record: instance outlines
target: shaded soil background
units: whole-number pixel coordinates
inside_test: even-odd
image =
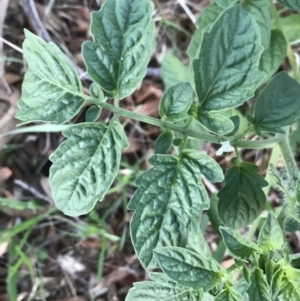
[[[0,139],[0,253],[0,300],[22,301],[29,300],[65,301],[100,300],[124,300],[133,282],[141,281],[148,278],[134,253],[129,234],[129,223],[132,213],[125,208],[135,189],[134,180],[141,171],[150,167],[146,159],[153,154],[154,141],[160,132],[158,128],[130,120],[123,119],[131,148],[124,150],[120,173],[105,199],[90,214],[76,218],[67,217],[55,210],[48,181],[50,165],[49,156],[64,139],[60,133],[41,133],[35,132],[14,134]],[[26,69],[21,48],[24,37],[23,29],[27,28],[47,41],[52,41],[59,45],[79,72],[87,92],[90,84],[80,51],[82,42],[91,38],[89,31],[90,11],[99,9],[102,1],[86,0],[0,0],[0,134],[15,129],[18,122],[14,117],[17,110],[17,101],[20,97],[22,80]],[[136,92],[122,101],[122,106],[149,116],[158,117],[157,111],[160,99],[164,91],[164,87],[160,71],[160,66],[165,53],[170,51],[184,62],[189,63],[185,52],[195,27],[191,18],[199,15],[209,1],[198,1],[156,0],[155,5],[155,15],[157,38],[157,44],[150,63],[146,77]],[[261,172],[265,175],[271,150],[262,151],[243,151],[244,160],[258,164]],[[234,156],[216,157],[215,153],[218,146],[205,142],[200,149],[216,159],[225,171],[231,166],[230,159]],[[207,223],[206,238],[212,251],[216,251],[218,239],[204,214],[203,223]],[[294,251],[299,251],[299,235],[297,232],[289,237]],[[274,206],[280,205],[281,201],[275,189],[270,193],[269,200]],[[213,194],[219,190],[220,186],[205,182],[208,191]],[[84,114],[89,105],[87,105],[73,122],[84,121]],[[112,115],[104,109],[99,119],[108,120]],[[180,3],[187,3],[192,15],[188,16]],[[231,265],[232,259],[226,256],[223,266]],[[283,166],[279,159],[278,166]]]

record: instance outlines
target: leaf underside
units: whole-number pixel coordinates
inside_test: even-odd
[[[154,42],[154,23],[152,19],[153,6],[151,2],[147,0],[111,0],[104,3],[98,12],[92,12],[91,23],[91,31],[94,41],[88,41],[83,44],[82,52],[88,72],[92,79],[100,85],[106,92],[107,96],[118,100],[133,93],[146,73],[146,68],[153,50]]]
[[[254,90],[261,82],[266,73],[258,71],[259,61],[263,48],[260,44],[260,31],[253,17],[244,9],[239,5],[235,5],[224,12],[218,19],[209,33],[205,33],[203,39],[199,56],[193,63],[195,86],[199,101],[199,109],[202,113],[212,111],[222,110],[239,106],[246,100],[253,96]]]
[[[208,179],[214,182],[222,181],[223,177],[222,171],[217,163],[209,157],[197,151],[189,150],[184,150],[180,159],[174,156],[168,155],[156,155],[150,158],[150,162],[153,166],[153,168],[141,175],[136,181],[138,187],[127,208],[135,211],[131,221],[131,237],[136,252],[143,266],[147,268],[158,267],[153,257],[153,249],[167,246],[177,246],[186,247],[188,242],[188,235],[196,235],[192,229],[198,229],[198,224],[199,218],[203,210],[209,208],[209,199],[205,188],[200,179],[201,174],[205,175]]]
[[[50,183],[55,203],[57,207],[67,215],[74,216],[78,216],[87,213],[93,209],[97,201],[102,200],[117,174],[119,170],[122,148],[128,147],[128,142],[122,127],[117,121],[113,121],[109,126],[99,123],[85,123],[76,125],[64,131],[63,134],[67,138],[50,157],[53,164],[50,170]]]
[[[80,110],[86,101],[81,97],[82,91],[82,87],[81,82],[77,74],[75,69],[68,64],[65,57],[59,48],[53,42],[47,43],[25,29],[25,34],[26,38],[23,44],[24,55],[27,61],[29,68],[25,75],[22,87],[22,96],[18,103],[19,110],[15,116],[24,123],[36,121],[53,122],[60,124],[64,123],[72,119]]]

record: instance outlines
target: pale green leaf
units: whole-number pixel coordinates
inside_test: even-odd
[[[278,133],[282,132],[281,127],[294,124],[300,116],[300,86],[298,82],[293,79],[285,72],[281,72],[273,78],[270,82],[260,94],[256,101],[254,111],[254,117],[249,117],[249,120],[258,134],[262,131]]]
[[[197,151],[191,150],[184,150],[180,158],[169,155],[155,155],[149,161],[153,168],[141,175],[136,181],[138,187],[127,208],[135,211],[131,221],[131,236],[135,250],[140,260],[144,267],[156,267],[157,265],[153,259],[153,249],[165,246],[177,246],[186,247],[188,240],[188,235],[195,235],[190,230],[194,228],[203,210],[209,208],[209,198],[205,188],[200,179],[200,175],[202,174],[211,181],[216,182],[222,181],[223,177],[222,171],[218,164],[211,158]]]
[[[273,299],[276,298],[280,291],[282,285],[282,281],[284,274],[284,270],[282,269],[278,269],[274,275],[273,275],[270,287],[271,287],[271,294]]]
[[[258,251],[256,244],[251,241],[240,234],[238,231],[223,227],[220,227],[219,229],[222,236],[225,244],[228,249],[234,256],[247,259],[253,254]]]
[[[219,135],[224,135],[232,132],[233,131],[235,127],[233,122],[228,118],[220,114],[215,114],[209,113],[201,114],[201,112],[199,112],[197,116],[197,120],[207,129],[210,131]]]
[[[243,298],[234,288],[227,286],[216,296],[215,301],[243,301]]]
[[[188,301],[197,301],[202,300],[202,295],[201,291],[194,291],[190,289],[179,286],[175,283],[167,282],[156,282],[144,281],[146,282],[135,283],[133,288],[131,288],[125,299],[127,301]]]
[[[173,138],[174,138],[173,132],[172,132],[168,130],[166,131],[165,131],[160,134],[155,142],[154,146],[154,150],[156,154],[163,154],[167,153],[173,142]]]
[[[101,123],[85,123],[76,125],[67,129],[63,133],[67,140],[64,141],[50,157],[53,164],[50,170],[50,183],[54,200],[57,208],[63,211],[66,215],[75,216],[85,214],[93,209],[97,201],[101,201],[111,185],[119,170],[122,148],[128,147],[128,142],[122,127],[116,120],[107,126]]]
[[[92,13],[91,22],[91,31],[94,41],[88,41],[83,44],[82,52],[87,68],[89,74],[94,81],[99,84],[109,97],[116,99],[121,99],[130,94],[137,88],[146,73],[146,68],[153,50],[154,42],[154,24],[152,20],[153,4],[147,0],[110,0],[104,2],[99,11]]]
[[[192,288],[192,289],[197,290],[201,289],[205,292],[209,290],[221,281],[222,273],[221,268],[217,262],[212,258],[200,258],[198,254],[183,248],[175,247],[162,247],[164,248],[155,249],[154,252],[155,257],[164,273],[180,285]]]
[[[176,57],[170,53],[166,53],[162,62],[161,69],[161,73],[162,77],[165,87],[166,90],[175,85],[183,82],[187,82],[191,83],[192,81],[192,76],[190,70]]]
[[[224,8],[226,8],[233,5],[238,1],[234,0],[215,0],[216,3],[220,6]]]
[[[102,108],[96,105],[92,105],[94,106],[90,106],[87,110],[85,114],[85,121],[87,122],[91,122],[96,121],[99,117],[101,113]]]
[[[253,222],[261,213],[265,209],[266,197],[262,189],[264,187],[268,185],[268,184],[258,172],[258,166],[248,163],[244,162],[231,168],[227,172],[225,176],[226,185],[219,191],[218,195],[219,201],[218,206],[219,216],[222,222],[227,226],[233,229],[243,227]]]
[[[280,296],[282,301],[299,301],[300,299],[300,288],[299,283],[294,282],[296,281],[291,281],[288,276],[285,276],[282,278]]]
[[[23,44],[24,55],[27,61],[29,68],[25,75],[22,87],[22,96],[18,103],[19,110],[15,116],[24,123],[35,121],[45,121],[59,123],[64,123],[72,119],[80,110],[83,106],[85,101],[82,95],[82,86],[75,69],[68,64],[65,57],[59,48],[53,43],[47,43],[25,29],[25,34],[26,38]]]
[[[269,47],[271,38],[271,32],[272,26],[271,17],[269,9],[271,4],[270,0],[244,0],[242,3],[243,7],[254,17],[256,21],[259,26],[261,34],[261,42],[262,46],[266,49]]]
[[[261,230],[259,234],[258,242],[258,246],[263,249],[266,250],[277,250],[281,249],[284,245],[285,241],[283,233],[281,228],[273,212],[269,212],[269,213]]]
[[[97,103],[99,103],[103,102],[105,97],[104,98],[104,94],[101,88],[97,83],[93,82],[90,86],[90,87],[89,91],[91,96],[95,99]]]
[[[300,11],[300,0],[277,0],[277,2],[284,6],[288,7],[293,10]]]
[[[283,28],[284,35],[285,35],[289,42],[295,42],[299,40],[300,38],[300,15],[298,14],[290,14],[290,15],[283,17],[280,18],[280,22]]]
[[[213,3],[208,6],[202,11],[197,19],[196,24],[197,28],[192,37],[191,41],[187,50],[188,55],[189,55],[191,60],[193,60],[198,55],[200,48],[200,47],[204,33],[210,31],[211,28],[219,16],[224,10],[224,8],[220,6],[215,3]]]
[[[173,86],[166,91],[163,96],[160,102],[159,111],[159,115],[164,119],[170,121],[178,121],[184,119],[187,115],[192,103],[193,99],[193,89],[189,83],[180,83]]]
[[[228,9],[221,15],[213,26],[210,32],[204,34],[199,57],[193,64],[195,86],[199,101],[199,109],[202,113],[212,111],[222,110],[239,106],[246,100],[253,96],[255,90],[266,74],[258,70],[259,61],[263,48],[260,44],[260,31],[253,17],[244,9],[241,6],[237,5]]]
[[[267,81],[278,69],[287,53],[287,43],[285,38],[283,34],[280,30],[276,29],[271,31],[271,40],[269,48],[265,50],[262,54],[260,61],[259,69],[263,71],[267,74],[265,81]]]
[[[250,300],[261,301],[271,301],[271,297],[269,291],[269,286],[266,280],[266,278],[261,269],[257,268],[255,268],[255,269],[251,271],[250,280],[250,285],[247,291]]]

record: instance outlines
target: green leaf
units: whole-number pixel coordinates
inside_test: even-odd
[[[262,46],[266,49],[268,48],[270,44],[271,34],[272,25],[270,12],[269,10],[271,3],[269,0],[244,0],[242,5],[255,19],[260,29],[261,35],[261,42]]]
[[[219,135],[224,135],[229,133],[233,131],[234,129],[234,123],[228,118],[220,114],[210,114],[212,113],[201,114],[201,112],[199,112],[197,116],[197,120],[207,129],[210,131]]]
[[[271,297],[269,291],[269,287],[265,277],[263,273],[259,268],[255,268],[251,273],[250,278],[250,285],[247,291],[250,300],[261,301],[271,301]]]
[[[239,115],[233,115],[235,116],[231,116],[230,119],[232,122],[234,126],[234,129],[232,131],[225,135],[225,136],[229,136],[228,137],[236,135],[240,130],[240,128],[244,125],[241,125],[241,121]],[[247,124],[248,126],[248,121]]]
[[[192,103],[193,99],[193,89],[189,83],[180,83],[173,86],[166,91],[163,96],[160,102],[159,111],[159,115],[164,119],[170,121],[178,121],[184,119],[187,115]]]
[[[190,289],[179,286],[175,283],[169,282],[159,282],[161,283],[146,281],[144,282],[134,283],[134,287],[130,289],[130,290],[125,300],[128,301],[171,301],[169,300],[176,301],[197,301],[202,300],[203,293],[200,291],[194,291]]]
[[[244,162],[231,168],[227,172],[225,176],[226,185],[219,191],[218,196],[219,199],[218,208],[220,218],[225,225],[234,229],[246,226],[254,221],[261,213],[265,209],[266,197],[262,189],[264,187],[268,185],[267,181],[258,173],[258,166]]]
[[[291,280],[288,276],[285,276],[282,278],[280,296],[282,301],[299,301],[300,299],[300,294],[299,283],[295,283],[297,282]]]
[[[184,150],[180,158],[170,155],[155,155],[149,161],[154,167],[137,178],[136,183],[139,186],[127,207],[135,212],[131,221],[131,237],[136,253],[144,267],[158,267],[153,258],[153,249],[165,246],[177,246],[186,247],[188,240],[188,235],[195,235],[190,230],[195,223],[199,223],[199,218],[203,210],[209,208],[209,198],[205,188],[200,179],[201,172],[209,181],[216,182],[222,181],[223,177],[222,171],[218,164],[211,158],[197,151],[191,150]]]
[[[243,297],[232,287],[227,286],[216,296],[215,301],[243,301]]]
[[[222,275],[221,268],[218,263],[211,258],[201,258],[195,253],[183,248],[175,247],[165,247],[154,250],[154,255],[164,273],[180,285],[197,290],[201,289],[206,292],[219,283],[221,280]]]
[[[261,131],[279,133],[283,132],[281,127],[294,124],[300,116],[300,85],[285,72],[281,72],[273,78],[257,98],[254,109],[254,117],[248,119],[254,127],[255,131],[259,134]]]
[[[220,6],[215,3],[212,3],[203,10],[200,14],[196,22],[197,29],[196,30],[193,35],[189,46],[187,50],[187,52],[190,57],[191,61],[199,54],[200,47],[204,33],[210,31],[211,28],[219,16],[224,10],[224,8]]]
[[[291,42],[295,42],[299,40],[300,38],[300,15],[298,14],[293,14],[280,18],[280,20],[283,30],[284,34],[290,43]]]
[[[84,42],[82,49],[83,57],[89,74],[93,80],[105,90],[108,96],[115,99],[121,99],[130,94],[137,88],[146,73],[146,68],[153,50],[154,32],[154,24],[152,20],[153,4],[147,0],[110,0],[105,1],[98,12],[92,12],[91,19],[91,32],[93,36],[93,42],[90,41]]]
[[[265,50],[262,54],[260,61],[259,69],[263,71],[267,74],[265,81],[269,80],[273,74],[277,71],[287,53],[287,43],[285,37],[281,31],[277,29],[271,31],[271,40],[269,48]]]
[[[154,149],[156,154],[164,154],[168,151],[171,146],[172,145],[174,136],[172,131],[167,130],[167,131],[162,132],[158,137],[156,141],[155,140]]]
[[[274,275],[273,275],[271,283],[271,294],[273,299],[276,298],[280,291],[282,285],[282,281],[284,274],[284,270],[282,269],[278,269]]]
[[[216,3],[220,6],[224,8],[226,8],[233,5],[238,1],[234,0],[215,0]]]
[[[170,53],[166,53],[162,62],[161,69],[162,78],[164,83],[165,87],[166,90],[175,85],[180,83],[187,82],[191,83],[192,82],[192,78],[191,73],[187,67],[176,57]]]
[[[87,110],[85,114],[85,118],[86,122],[91,122],[96,121],[99,117],[101,113],[102,109],[102,108],[96,105],[92,105],[94,106],[90,106]]]
[[[260,32],[258,26],[252,16],[240,6],[236,5],[226,10],[218,19],[209,33],[205,33],[203,39],[199,56],[193,63],[195,86],[199,101],[199,106],[202,113],[212,111],[222,110],[239,106],[246,100],[252,97],[255,89],[261,82],[265,74],[258,70],[259,61],[263,48],[260,44]]]
[[[97,103],[100,103],[104,101],[104,94],[100,86],[94,82],[90,85],[90,87],[89,91],[91,96],[96,100],[97,100]]]
[[[298,0],[277,0],[277,2],[284,6],[285,6],[293,10],[300,11],[300,1]]]
[[[256,244],[251,241],[247,239],[236,231],[228,228],[222,227],[219,228],[219,229],[222,236],[225,244],[228,249],[234,256],[248,259],[252,254],[257,252],[258,250]]]
[[[273,212],[269,212],[264,224],[261,229],[258,240],[258,246],[265,250],[276,250],[281,249],[284,245],[285,241],[282,230]]]
[[[116,120],[108,126],[101,123],[83,123],[69,128],[62,133],[67,138],[50,157],[53,164],[50,170],[50,183],[54,200],[57,207],[67,215],[74,216],[85,214],[92,210],[97,201],[101,201],[118,173],[122,149],[128,146],[128,142],[122,127]]]
[[[77,74],[75,69],[68,64],[65,57],[59,48],[53,42],[47,43],[25,29],[25,34],[26,38],[23,44],[24,55],[27,61],[29,68],[25,75],[22,87],[22,96],[18,103],[19,110],[15,116],[25,123],[36,121],[45,121],[59,123],[64,123],[72,119],[80,110],[83,106],[85,102],[83,95],[81,82]]]

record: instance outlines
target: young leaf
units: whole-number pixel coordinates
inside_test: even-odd
[[[173,86],[180,83],[187,82],[191,83],[192,82],[192,78],[190,70],[176,57],[170,53],[166,53],[162,62],[161,69],[162,78],[165,86],[166,91],[167,90]]]
[[[265,74],[258,70],[259,61],[263,48],[260,44],[260,31],[253,17],[239,5],[235,5],[227,10],[219,17],[209,33],[205,33],[203,39],[199,56],[193,63],[195,86],[199,101],[199,106],[202,113],[212,111],[222,110],[239,106],[246,100],[253,96],[254,90],[261,82]]]
[[[256,244],[249,240],[244,237],[236,231],[228,228],[222,227],[219,228],[219,229],[222,236],[225,244],[228,249],[234,256],[247,259],[254,253],[258,251]]]
[[[238,165],[233,167],[228,170],[225,176],[226,185],[218,192],[219,201],[218,206],[220,218],[225,225],[233,229],[243,227],[253,222],[261,213],[265,207],[266,197],[262,189],[264,187],[268,185],[267,181],[258,173],[258,167],[252,164],[243,162]]]
[[[243,298],[234,288],[227,286],[216,296],[215,301],[243,301]]]
[[[167,131],[162,132],[158,137],[156,141],[155,140],[154,149],[156,154],[164,154],[168,151],[171,146],[172,145],[174,136],[172,131],[167,130]]]
[[[90,87],[89,91],[91,96],[100,103],[103,102],[104,98],[104,94],[100,86],[94,82],[90,85]]]
[[[85,114],[85,118],[86,122],[92,122],[96,121],[99,117],[101,113],[102,108],[96,105],[92,105],[94,106],[90,106],[87,110]]]
[[[218,263],[211,258],[201,258],[195,253],[183,248],[175,247],[165,247],[154,250],[154,255],[159,265],[164,272],[169,277],[175,281],[180,285],[197,290],[201,289],[205,292],[209,291],[213,287],[221,281],[222,273],[221,268]]]
[[[234,0],[215,0],[216,3],[220,6],[224,8],[226,8],[233,5],[238,1]]]
[[[66,215],[75,216],[85,214],[92,210],[97,201],[102,200],[117,174],[119,170],[119,165],[121,157],[122,149],[128,146],[127,139],[122,127],[119,122],[115,121],[108,126],[101,123],[85,123],[76,125],[67,129],[63,133],[67,140],[64,141],[50,157],[53,164],[50,170],[50,183],[55,203],[58,209],[62,210]]]
[[[202,300],[203,293],[200,291],[194,291],[188,288],[183,287],[171,282],[155,282],[145,281],[138,283],[134,283],[134,287],[130,289],[129,293],[126,297],[125,301],[170,301],[168,300],[177,301],[195,301]]]
[[[261,230],[259,234],[258,242],[258,246],[266,250],[277,250],[282,248],[285,242],[285,241],[282,230],[273,212],[269,212],[269,213]]]
[[[271,40],[269,48],[265,50],[262,54],[260,61],[259,69],[263,71],[267,74],[265,81],[269,80],[271,77],[277,70],[281,64],[283,59],[286,55],[287,51],[287,43],[285,38],[283,34],[280,30],[276,29],[274,29],[271,33]]]
[[[283,132],[281,127],[294,124],[300,116],[300,85],[285,72],[282,72],[275,76],[257,98],[254,109],[254,116],[248,118],[249,122],[253,125],[256,132],[261,134],[261,131],[277,133]]]
[[[159,111],[159,115],[164,119],[170,121],[178,121],[183,119],[187,116],[187,112],[188,112],[191,106],[193,99],[193,89],[189,83],[180,83],[173,86],[166,91],[163,96],[160,102]]]
[[[285,36],[288,40],[290,43],[298,41],[300,38],[300,15],[298,14],[292,14],[280,18],[280,20],[283,30]]]
[[[300,1],[298,0],[277,0],[277,2],[284,6],[288,7],[293,10],[300,11]]]
[[[25,75],[22,88],[22,96],[18,103],[19,110],[16,115],[16,117],[26,123],[34,121],[45,121],[59,123],[64,123],[72,119],[80,110],[85,102],[83,95],[81,82],[74,68],[69,65],[60,49],[52,42],[48,43],[26,30],[25,31],[26,38],[23,44],[24,55],[27,61],[29,68]]]
[[[282,285],[282,281],[284,274],[284,270],[282,269],[278,269],[274,275],[273,275],[271,283],[271,294],[273,299],[275,299],[279,293]]]
[[[269,291],[269,287],[265,277],[263,273],[259,268],[255,268],[251,273],[250,278],[250,285],[247,291],[250,300],[261,301],[271,301],[271,297]]]
[[[285,276],[282,278],[280,296],[282,301],[299,301],[300,299],[300,293],[299,284],[294,281],[290,280],[288,276]]]
[[[271,2],[268,0],[244,0],[242,5],[255,19],[260,29],[261,35],[261,42],[262,46],[266,49],[268,48],[270,44],[271,34],[272,25],[270,12],[269,9]]]
[[[179,246],[184,247],[187,245],[188,235],[197,235],[194,233],[189,233],[191,227],[194,227],[194,223],[198,223],[200,215],[204,209],[208,209],[209,205],[209,198],[204,186],[200,180],[201,173],[208,179],[213,182],[220,182],[223,178],[223,174],[221,169],[217,163],[209,157],[197,151],[191,150],[184,150],[180,158],[169,155],[155,155],[149,160],[153,168],[141,175],[136,181],[138,188],[127,207],[135,212],[131,221],[131,237],[136,253],[144,267],[158,267],[153,258],[153,249],[165,246]]]
[[[201,112],[199,112],[197,116],[197,120],[207,129],[210,131],[219,135],[224,135],[229,133],[233,131],[234,129],[234,123],[228,118],[220,114],[215,114],[209,113],[201,114]]]
[[[146,68],[152,52],[154,43],[154,24],[152,20],[153,4],[147,0],[108,0],[103,4],[98,12],[92,12],[91,21],[91,31],[94,41],[90,41],[84,42],[82,49],[83,57],[89,74],[93,80],[103,88],[109,97],[116,99],[121,99],[133,92],[137,87],[146,73]]]
[[[187,52],[190,57],[191,61],[198,56],[199,51],[202,40],[204,33],[210,31],[211,28],[219,16],[224,10],[225,9],[221,6],[217,5],[217,3],[212,3],[203,10],[199,16],[196,22],[196,24],[197,28],[192,37],[192,39],[189,46],[187,50]],[[220,0],[223,1],[225,0]]]

